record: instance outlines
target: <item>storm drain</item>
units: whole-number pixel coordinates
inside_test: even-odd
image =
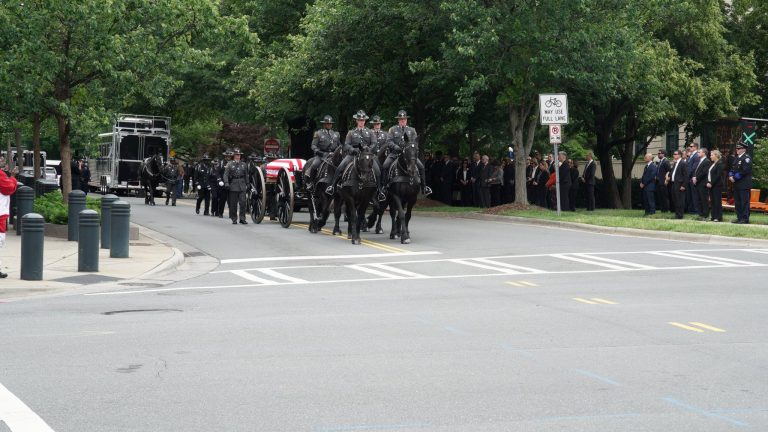
[[[182,310],[176,309],[136,309],[134,310],[122,310],[103,312],[102,315],[111,315],[127,313],[143,313],[158,312],[162,313],[167,312],[183,312]]]

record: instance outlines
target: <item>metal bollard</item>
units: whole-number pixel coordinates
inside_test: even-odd
[[[74,190],[69,193],[68,198],[68,241],[78,241],[78,221],[79,213],[86,209],[86,196],[84,192],[80,190]]]
[[[35,213],[29,213],[22,217],[21,259],[20,271],[22,280],[42,280],[43,276],[44,227],[45,223],[43,216]]]
[[[101,249],[110,249],[111,237],[111,211],[113,203],[118,200],[117,195],[109,194],[102,197],[101,202]]]
[[[17,207],[15,228],[17,235],[21,235],[22,218],[25,215],[33,212],[33,207],[35,195],[34,189],[27,186],[20,186],[16,192],[16,203]]]
[[[78,258],[78,272],[98,272],[99,262],[99,216],[97,211],[87,209],[80,212],[79,217]]]
[[[125,201],[119,200],[112,203],[111,219],[110,242],[110,257],[115,258],[129,258],[129,241],[130,219],[130,204]]]

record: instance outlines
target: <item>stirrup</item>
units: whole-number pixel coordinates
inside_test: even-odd
[[[379,202],[387,201],[386,200],[386,194],[380,190],[378,191],[378,195],[377,197]]]
[[[329,195],[333,195],[335,193],[335,189],[333,185],[330,185],[326,188],[325,193]]]
[[[425,186],[424,189],[423,193],[424,195],[428,195],[432,194],[432,190],[429,186]]]

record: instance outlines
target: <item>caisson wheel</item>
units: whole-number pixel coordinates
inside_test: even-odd
[[[283,168],[278,175],[276,186],[275,197],[277,209],[277,217],[282,227],[287,228],[289,227],[292,221],[294,204],[293,183],[291,180],[287,169]]]
[[[253,177],[253,184],[251,189],[251,193],[249,197],[249,205],[251,212],[251,218],[253,222],[257,224],[261,223],[266,213],[266,188],[264,174],[261,169],[257,169],[255,174]]]

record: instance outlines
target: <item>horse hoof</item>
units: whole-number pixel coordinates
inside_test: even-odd
[[[408,238],[406,239],[401,239],[401,244],[410,244],[411,242],[412,241]]]
[[[390,239],[395,239],[395,235],[394,234],[390,234]]]
[[[385,231],[381,228],[377,228],[375,232],[377,234],[383,234],[384,232]]]
[[[363,226],[361,229],[362,232],[367,232],[365,233],[369,232],[369,229],[367,227]]]
[[[342,234],[340,230],[335,230],[334,228],[333,233],[333,235],[340,235]]]
[[[347,239],[352,239],[352,235],[348,234],[347,237]]]
[[[352,239],[352,244],[355,245],[361,245],[361,240],[359,239]]]

